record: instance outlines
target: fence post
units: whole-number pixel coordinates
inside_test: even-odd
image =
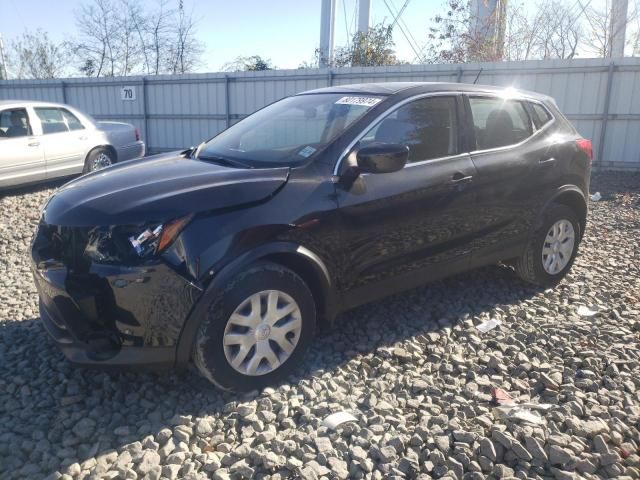
[[[457,83],[460,83],[462,78],[463,70],[462,66],[459,66],[457,70]]]
[[[60,83],[62,98],[62,103],[67,104],[66,85],[66,84],[63,79]]]
[[[226,73],[224,76],[225,82],[224,81],[225,95],[225,110],[226,128],[229,128],[231,126],[230,109],[230,94],[229,81],[229,77]]]
[[[332,86],[333,84],[333,78],[334,74],[331,68],[330,67],[328,71],[327,78],[328,86]]]
[[[606,132],[609,114],[611,91],[612,87],[615,64],[612,60],[608,67],[606,88],[603,111],[602,115],[600,136],[598,148],[598,155],[596,159],[596,164],[601,164],[604,151]]]
[[[150,150],[149,132],[148,125],[148,110],[147,105],[148,107],[147,90],[146,88],[147,84],[146,78],[147,77],[143,76],[142,81],[142,86],[143,108],[143,125],[145,138],[144,139],[147,149]]]

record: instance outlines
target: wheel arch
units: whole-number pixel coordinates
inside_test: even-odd
[[[269,261],[283,266],[293,271],[305,281],[311,290],[318,313],[318,323],[322,325],[331,324],[338,310],[336,296],[331,277],[325,263],[317,254],[305,247],[294,243],[286,242],[274,242],[257,248],[240,256],[216,272],[205,290],[192,309],[186,320],[179,337],[176,349],[176,365],[186,364],[190,360],[192,346],[195,339],[198,327],[206,311],[208,303],[233,277],[253,264],[260,261]]]
[[[539,215],[536,224],[536,228],[539,228],[543,218],[544,213],[551,204],[563,204],[575,211],[580,223],[580,236],[583,237],[585,230],[587,221],[588,207],[587,199],[580,188],[574,185],[568,185],[560,188],[554,194],[547,202]]]
[[[112,145],[108,144],[104,144],[100,145],[97,145],[91,148],[87,153],[85,157],[85,165],[90,155],[95,151],[99,149],[105,149],[109,151],[114,157],[114,161],[117,162],[118,160],[117,150]]]

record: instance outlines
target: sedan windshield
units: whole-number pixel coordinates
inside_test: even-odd
[[[273,166],[291,165],[303,162],[320,150],[344,131],[376,104],[381,101],[383,97],[326,93],[302,95],[286,98],[266,107],[227,129],[200,147],[196,154],[197,159],[222,163],[229,166],[267,168]]]

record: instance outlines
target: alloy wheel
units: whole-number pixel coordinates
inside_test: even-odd
[[[106,153],[102,152],[95,157],[92,163],[92,171],[100,170],[109,166],[112,165],[111,159]]]
[[[288,359],[295,349],[299,341],[302,327],[301,311],[298,305],[292,297],[280,290],[265,290],[254,294],[245,299],[234,311],[228,320],[223,337],[223,346],[226,359],[231,367],[245,375],[255,376],[269,373],[277,369]]]

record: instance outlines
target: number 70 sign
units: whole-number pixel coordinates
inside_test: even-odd
[[[121,100],[126,101],[132,101],[136,100],[136,95],[135,86],[123,86],[121,89]]]

